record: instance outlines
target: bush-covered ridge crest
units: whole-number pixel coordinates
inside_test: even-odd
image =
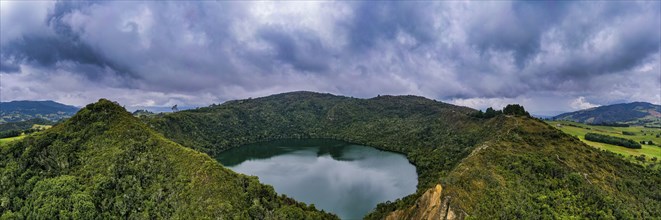
[[[205,154],[186,148],[166,139],[132,116],[116,103],[103,99],[85,107],[71,119],[48,130],[0,147],[0,173],[2,177],[0,184],[0,219],[24,219],[73,218],[77,219],[154,218],[196,219],[205,218],[240,219],[289,219],[294,218],[333,219],[337,217],[283,196],[278,196],[270,186],[261,184],[254,178],[232,172]]]

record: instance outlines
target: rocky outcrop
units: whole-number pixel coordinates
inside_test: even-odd
[[[442,186],[438,183],[436,186],[428,190],[417,200],[415,205],[403,210],[397,210],[389,214],[385,219],[388,220],[412,219],[421,220],[443,220],[464,219],[465,215],[462,211],[459,215],[450,207],[451,197],[449,196],[442,197]]]

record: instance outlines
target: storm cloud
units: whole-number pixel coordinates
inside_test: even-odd
[[[413,94],[477,108],[502,105],[513,102],[521,103],[534,112],[547,114],[590,106],[631,101],[661,102],[661,3],[652,1],[636,2],[342,2],[154,2],[150,1],[88,2],[34,2],[2,1],[0,5],[0,100],[5,101],[23,99],[50,99],[74,105],[83,105],[103,97],[110,98],[128,106],[207,105],[232,99],[253,97],[298,90],[307,90],[370,98],[379,94]]]

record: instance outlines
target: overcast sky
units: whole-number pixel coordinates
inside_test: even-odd
[[[105,97],[132,108],[139,106],[203,106],[228,100],[262,96],[289,91],[306,90],[367,98],[382,94],[412,94],[474,108],[501,107],[508,103],[520,103],[536,114],[552,114],[620,102],[645,101],[659,104],[661,100],[661,4],[657,1],[635,2],[627,1],[497,2],[328,2],[324,1],[248,2],[181,1],[173,2],[139,1],[102,2],[0,1],[0,101],[21,100],[50,100],[81,106]]]

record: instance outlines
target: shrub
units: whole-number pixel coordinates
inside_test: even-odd
[[[523,106],[516,104],[509,104],[503,109],[503,113],[506,115],[522,116],[526,116],[530,117],[530,114],[525,110]]]

